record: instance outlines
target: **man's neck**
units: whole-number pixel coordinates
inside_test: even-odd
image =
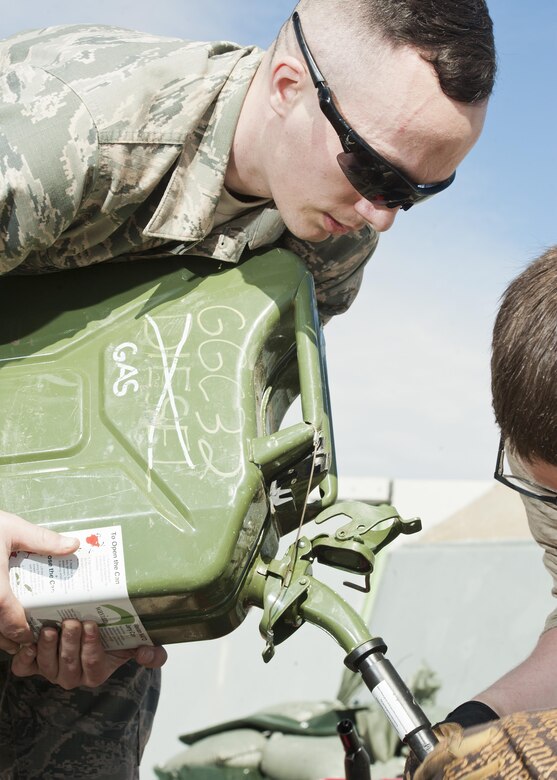
[[[251,199],[271,198],[271,194],[267,185],[262,152],[262,141],[265,122],[265,78],[267,71],[267,52],[258,68],[246,95],[240,114],[233,141],[225,178],[225,186],[230,193],[242,200]]]

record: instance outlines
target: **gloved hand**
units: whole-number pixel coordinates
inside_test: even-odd
[[[462,738],[463,728],[457,723],[451,723],[443,722],[434,726],[433,730],[439,740],[439,744],[435,749],[431,755],[443,749],[453,737]],[[404,780],[412,780],[417,778],[417,772],[420,766],[420,763],[411,750],[404,766]]]
[[[555,777],[557,750],[557,710],[544,710],[537,712],[514,713],[488,725],[464,730],[456,724],[442,724],[441,727],[457,725],[449,735],[441,740],[439,744],[418,768],[413,776],[414,780],[500,780],[513,777],[527,777],[531,780],[550,780]]]
[[[485,703],[475,700],[471,700],[460,705],[455,709],[442,721],[433,727],[434,732],[442,743],[446,743],[447,740],[462,734],[463,729],[497,720],[499,716]],[[410,753],[405,766],[404,773],[405,780],[412,780],[418,768],[419,763],[414,754]]]

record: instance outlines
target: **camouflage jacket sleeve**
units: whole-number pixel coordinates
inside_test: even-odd
[[[281,237],[279,244],[297,254],[306,264],[314,277],[317,299],[322,320],[327,321],[332,317],[345,312],[353,302],[361,286],[365,267],[378,244],[378,234],[368,226],[357,233],[338,237],[333,237],[318,243],[312,243],[300,240],[287,231]]]
[[[97,150],[96,131],[89,113],[70,88],[45,71],[27,64],[21,64],[0,75],[0,273],[5,273],[17,267],[32,252],[46,252],[58,237],[73,221],[92,176]]]

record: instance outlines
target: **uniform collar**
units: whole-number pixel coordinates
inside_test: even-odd
[[[238,263],[246,247],[253,250],[276,242],[285,230],[285,225],[277,209],[271,206],[262,206],[224,224],[212,232],[202,240],[178,247],[173,251],[178,254],[189,254],[211,258],[229,263]]]
[[[144,232],[147,236],[182,242],[197,242],[205,238],[212,228],[214,213],[222,190],[234,135],[243,102],[254,75],[263,55],[260,49],[250,49],[234,67],[224,84],[215,104],[208,107],[208,120],[197,148],[186,141],[177,165],[159,205]],[[193,135],[198,128],[192,128]]]

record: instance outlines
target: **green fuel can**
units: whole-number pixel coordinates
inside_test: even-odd
[[[31,521],[80,538],[79,553],[57,561],[20,552],[11,560],[11,583],[35,628],[70,616],[93,617],[100,625],[106,647],[199,640],[225,635],[244,619],[247,608],[238,595],[256,557],[273,558],[280,536],[298,525],[309,489],[319,484],[321,497],[311,505],[307,517],[335,502],[336,484],[324,357],[311,276],[296,255],[275,249],[225,269],[204,258],[177,258],[113,263],[47,275],[3,278],[0,294],[0,506]],[[281,428],[284,415],[298,393],[301,398],[300,422]]]

